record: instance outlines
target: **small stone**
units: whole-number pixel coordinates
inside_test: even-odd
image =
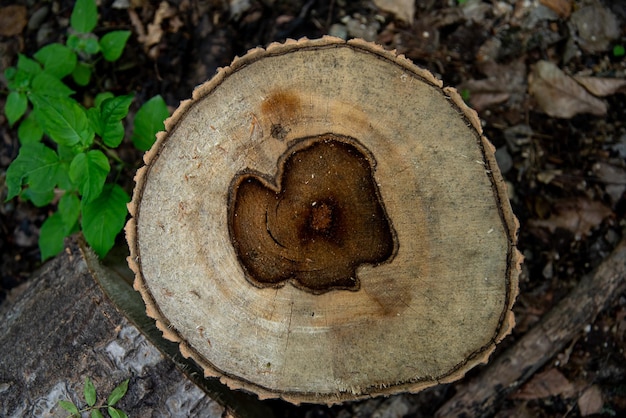
[[[28,22],[27,26],[28,30],[33,31],[39,29],[42,24],[48,15],[49,13],[49,6],[45,5],[33,12]]]

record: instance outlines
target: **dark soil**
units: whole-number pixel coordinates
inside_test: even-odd
[[[118,94],[133,92],[137,95],[131,113],[154,94],[161,94],[172,109],[192,94],[193,88],[251,48],[290,38],[316,38],[329,33],[351,37],[366,37],[409,58],[436,74],[447,85],[457,87],[482,116],[485,132],[498,150],[497,157],[509,186],[512,206],[521,223],[518,245],[525,258],[515,310],[518,325],[503,345],[511,344],[570,291],[584,275],[600,263],[621,238],[626,222],[626,86],[599,99],[606,104],[606,113],[596,115],[585,112],[563,117],[547,116],[555,111],[529,92],[529,75],[541,59],[554,63],[568,75],[626,79],[626,58],[618,48],[626,45],[626,3],[622,1],[563,0],[519,1],[416,1],[413,23],[378,8],[372,1],[194,0],[171,1],[159,27],[163,33],[150,46],[138,35],[156,20],[158,4],[142,0],[125,1],[101,1],[98,33],[124,28],[134,32],[120,62],[98,64],[96,89],[79,91],[78,97],[87,100],[103,88]],[[626,416],[626,294],[614,295],[613,305],[590,324],[581,324],[581,334],[536,376],[544,377],[543,393],[530,383],[508,399],[498,416]],[[54,207],[36,208],[17,199],[5,202],[6,190],[3,180],[0,184],[0,303],[40,265],[37,243],[39,227]],[[29,56],[46,43],[65,41],[73,1],[16,0],[0,2],[1,7],[13,4],[27,6],[27,21],[18,35],[0,37],[0,71],[16,63],[18,52]],[[444,386],[398,401],[392,398],[330,408],[320,407],[286,408],[285,415],[314,417],[383,416],[431,416],[452,389]],[[16,130],[9,127],[4,115],[0,115],[0,179],[19,150]],[[120,154],[131,166],[124,174],[126,188],[131,191],[134,168],[141,165],[141,155],[126,143]],[[583,100],[570,91],[556,91],[552,99]],[[581,29],[584,23],[600,27],[592,38]],[[585,7],[601,8],[604,14],[584,14]],[[612,20],[617,23],[617,33],[607,33]],[[0,93],[6,93],[5,80],[0,78]],[[3,109],[7,94],[0,94],[0,105]]]

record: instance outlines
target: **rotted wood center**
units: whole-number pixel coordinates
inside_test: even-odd
[[[318,294],[335,289],[359,290],[360,283],[355,270],[362,264],[376,265],[390,260],[396,247],[393,229],[374,178],[375,161],[371,153],[354,139],[332,134],[327,134],[297,141],[279,158],[276,177],[272,178],[262,173],[248,170],[237,174],[231,183],[228,204],[230,237],[248,281],[256,287],[280,287],[289,282],[303,290]]]

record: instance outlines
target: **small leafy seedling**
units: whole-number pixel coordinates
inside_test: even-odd
[[[112,247],[125,222],[129,195],[115,182],[125,165],[114,150],[122,143],[125,135],[124,120],[133,101],[133,94],[117,96],[109,92],[98,93],[89,109],[72,98],[75,92],[62,80],[71,75],[75,83],[83,87],[91,78],[95,54],[101,53],[106,61],[115,61],[120,58],[130,35],[129,31],[112,31],[99,38],[92,33],[97,23],[97,8],[94,0],[78,0],[71,15],[69,36],[66,45],[55,43],[43,47],[30,58],[20,54],[15,67],[8,68],[5,72],[9,90],[4,111],[10,126],[19,123],[17,132],[21,145],[19,154],[6,171],[7,200],[18,196],[40,207],[55,203],[58,209],[46,219],[40,230],[39,247],[43,260],[62,252],[65,237],[80,230],[89,244],[99,256],[104,257]],[[166,104],[160,96],[155,96],[144,104],[135,115],[132,140],[138,149],[147,150],[154,142],[156,133],[164,127],[163,121],[169,114]]]
[[[128,418],[127,414],[123,411],[114,407],[126,393],[128,389],[129,379],[124,381],[114,388],[108,397],[105,403],[97,404],[97,394],[95,386],[89,377],[85,377],[83,393],[86,404],[86,406],[80,408],[71,401],[63,400],[59,401],[59,406],[71,414],[67,418],[80,418],[83,413],[90,413],[90,418],[105,418],[101,410],[106,410],[108,414],[111,418]]]

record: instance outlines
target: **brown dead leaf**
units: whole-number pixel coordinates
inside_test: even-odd
[[[583,50],[590,53],[602,52],[608,49],[612,41],[619,38],[621,32],[618,20],[610,10],[604,7],[598,2],[582,8],[572,14],[570,20],[570,25],[574,38]]]
[[[0,8],[0,36],[14,36],[20,34],[23,30],[27,23],[27,12],[26,7],[19,5],[11,5],[6,7]]]
[[[159,43],[163,35],[162,24],[164,20],[175,16],[176,10],[167,3],[168,2],[163,1],[159,5],[154,17],[153,23],[147,25],[147,33],[144,38],[138,40],[145,45],[144,46],[148,48]]]
[[[626,170],[622,167],[604,162],[598,162],[592,166],[592,172],[599,180],[605,184],[605,191],[610,197],[613,203],[617,203],[622,197],[626,191]]]
[[[152,23],[148,24],[146,30],[136,12],[132,8],[128,11],[131,22],[138,35],[138,40],[143,46],[144,50],[152,59],[156,59],[158,55],[158,49],[154,47],[160,42],[163,36],[164,32],[162,27],[165,20],[174,18],[170,23],[169,29],[176,33],[183,24],[177,16],[177,9],[169,5],[166,1],[162,1],[157,9]]]
[[[571,4],[570,0],[540,0],[540,3],[553,11],[562,18],[568,18],[571,13]]]
[[[612,216],[613,212],[602,203],[582,198],[576,198],[572,199],[567,199],[557,202],[553,206],[553,210],[551,216],[547,219],[543,220],[537,219],[531,219],[528,224],[531,226],[549,229],[552,233],[558,228],[564,229],[570,231],[578,238],[586,236],[596,227],[600,225],[606,218]]]
[[[469,91],[469,101],[471,106],[479,112],[490,106],[508,101],[509,99],[513,102],[520,102],[525,94],[526,67],[523,61],[516,61],[506,65],[501,65],[491,61],[481,63],[481,69],[488,78],[476,80],[468,80],[457,87],[461,91],[465,90]]]
[[[597,385],[593,385],[585,390],[579,398],[578,401],[578,405],[580,412],[581,416],[585,417],[591,415],[598,414],[602,411],[604,402],[603,403],[602,393],[600,389]]]
[[[374,0],[375,5],[382,10],[384,10],[393,13],[397,18],[410,24],[412,24],[414,19],[415,11],[415,2],[412,0]]]
[[[554,368],[551,368],[541,373],[537,374],[516,393],[512,397],[516,399],[531,400],[545,398],[553,396],[562,396],[566,398],[573,396],[575,392],[575,387],[561,372]]]
[[[592,77],[574,76],[574,79],[590,92],[596,96],[604,97],[618,93],[622,93],[626,94],[626,79],[622,78],[614,78]]]
[[[546,61],[539,61],[534,66],[532,71],[529,76],[529,93],[533,95],[539,106],[544,112],[550,116],[560,118],[570,118],[579,113],[589,113],[600,116],[605,115],[607,111],[607,107],[605,103],[592,95],[572,78],[568,76],[553,63]]]

